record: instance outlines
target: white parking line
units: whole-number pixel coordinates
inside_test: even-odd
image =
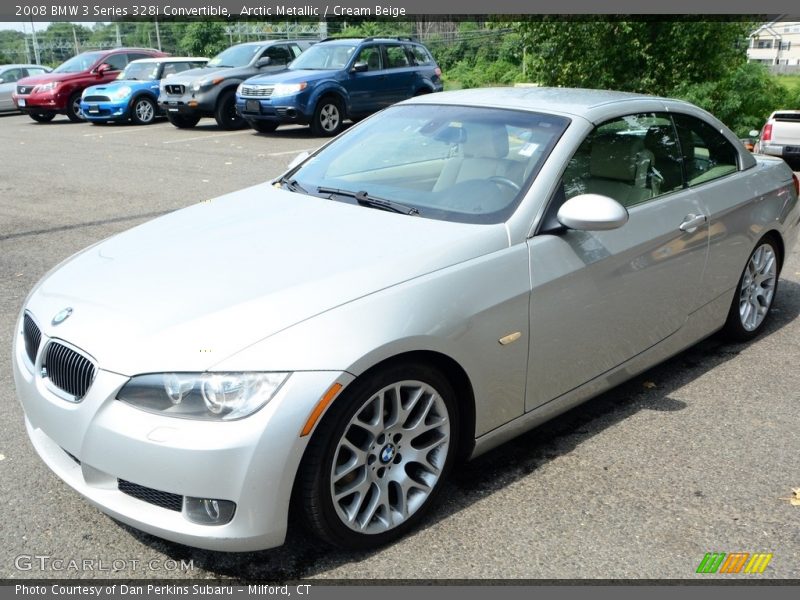
[[[166,141],[161,142],[164,144],[169,144],[193,141],[223,137],[236,135],[247,134],[252,134],[254,131],[247,129],[249,130],[238,131],[229,133],[219,134],[214,134],[210,135],[187,138],[178,139]]]
[[[129,133],[133,132],[137,132],[149,130],[152,126],[129,126],[123,130],[111,131],[101,131],[94,133],[88,133],[82,135],[85,137],[101,137]]]
[[[272,157],[292,154],[299,154],[307,151],[309,152],[313,150],[313,148],[309,148],[305,149],[301,149],[285,151],[273,153],[269,153],[266,155]]]

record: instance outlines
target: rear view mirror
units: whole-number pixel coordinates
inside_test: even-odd
[[[272,61],[270,57],[261,57],[263,58],[258,59],[255,66],[259,68],[270,65]]]
[[[102,75],[112,70],[112,66],[106,63],[104,63],[97,67],[96,72],[98,75]]]
[[[557,214],[557,220],[567,228],[584,231],[597,231],[617,229],[627,223],[629,216],[627,211],[621,204],[609,197],[596,194],[582,194],[569,199],[562,205]]]
[[[368,71],[368,64],[365,62],[356,62],[351,69],[351,72],[355,73],[358,72],[364,72]]]

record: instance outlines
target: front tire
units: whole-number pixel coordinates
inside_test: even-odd
[[[189,115],[173,114],[168,112],[167,117],[168,121],[177,128],[192,128],[196,126],[200,119],[200,116]]]
[[[33,120],[39,123],[46,123],[52,121],[56,115],[53,113],[29,113],[29,117]]]
[[[221,94],[217,102],[214,115],[216,121],[220,128],[227,130],[235,130],[244,128],[247,125],[245,119],[236,112],[235,95],[233,91],[229,91]]]
[[[132,122],[137,125],[146,125],[150,124],[155,120],[157,112],[155,103],[149,98],[145,96],[140,96],[142,97],[135,98],[131,106],[130,113]]]
[[[66,107],[66,114],[70,121],[75,122],[81,122],[85,120],[81,108],[80,109],[81,92],[74,92],[69,98]]]
[[[760,240],[749,257],[738,284],[723,331],[724,336],[734,341],[748,341],[757,336],[763,329],[768,318],[777,290],[781,265],[780,253],[775,242],[769,236]]]
[[[329,96],[319,100],[315,108],[311,124],[311,130],[313,134],[317,136],[328,137],[334,136],[341,131],[343,124],[344,116],[342,104],[337,98]]]
[[[452,465],[458,444],[459,414],[454,391],[448,380],[438,371],[423,364],[403,363],[383,369],[354,382],[334,403],[315,432],[304,457],[299,480],[299,495],[307,522],[315,534],[332,545],[350,549],[368,549],[382,545],[400,537],[417,525],[434,502]]]

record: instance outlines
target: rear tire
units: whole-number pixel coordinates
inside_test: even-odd
[[[775,241],[769,237],[764,237],[758,243],[748,259],[738,283],[725,325],[722,332],[725,337],[733,341],[743,342],[755,338],[763,329],[768,319],[770,310],[773,304],[777,290],[781,266],[780,252]]]
[[[247,120],[248,125],[260,133],[271,133],[275,131],[278,127],[279,123],[271,121],[257,120]]]
[[[184,115],[167,113],[167,120],[173,125],[178,128],[192,128],[196,126],[200,119],[200,116],[188,115]]]
[[[66,114],[71,122],[81,122],[85,121],[80,106],[81,92],[75,92],[69,97],[66,108]]]
[[[46,123],[52,121],[56,115],[53,113],[29,113],[29,117],[33,120],[39,123]]]
[[[246,122],[244,118],[237,113],[235,103],[235,93],[232,91],[223,92],[218,98],[215,110],[214,117],[220,128],[227,130],[236,130],[246,127]]]

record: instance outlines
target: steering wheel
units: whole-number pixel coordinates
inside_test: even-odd
[[[491,176],[488,180],[498,185],[505,186],[511,188],[514,192],[518,192],[522,189],[517,183],[510,179],[506,177],[500,176]]]

